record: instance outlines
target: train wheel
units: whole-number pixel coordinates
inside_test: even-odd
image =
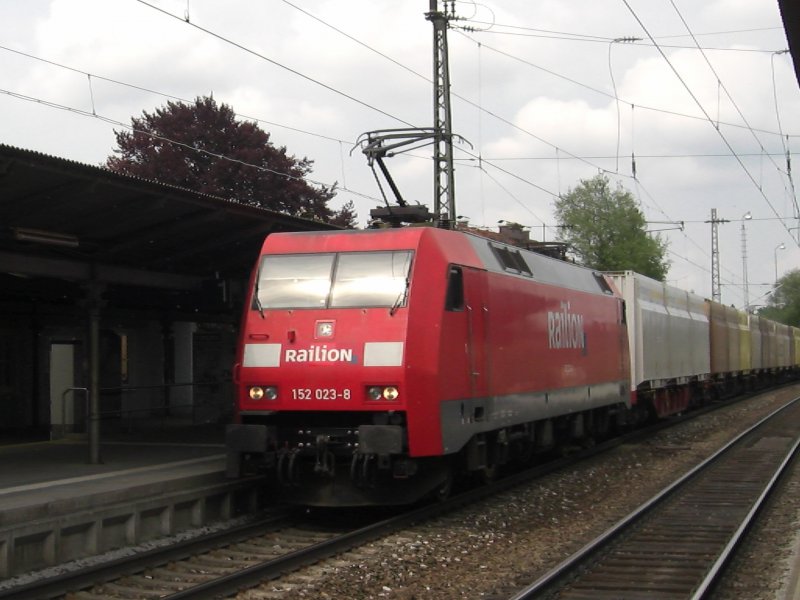
[[[515,460],[518,464],[523,466],[532,463],[534,459],[536,449],[534,444],[531,440],[526,440],[520,444]]]
[[[453,488],[454,482],[454,474],[452,466],[448,465],[445,472],[445,478],[434,491],[433,495],[437,502],[443,502],[449,498]]]
[[[481,483],[486,484],[492,483],[496,479],[498,472],[498,467],[495,463],[484,467],[478,471],[478,475]]]
[[[441,483],[434,493],[434,496],[437,501],[442,502],[448,499],[452,491],[453,485],[453,479],[452,474],[448,474],[444,482]]]

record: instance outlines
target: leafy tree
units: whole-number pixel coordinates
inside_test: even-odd
[[[632,270],[660,281],[664,281],[670,265],[665,258],[667,243],[658,236],[647,235],[645,218],[633,196],[620,185],[615,189],[611,189],[608,178],[602,174],[591,179],[581,180],[580,184],[558,199],[555,204],[555,213],[559,228],[559,239],[569,245],[578,262],[590,268],[603,271]]]
[[[335,212],[333,217],[329,222],[340,227],[348,229],[353,229],[357,228],[357,215],[353,201],[351,200],[345,203],[340,209],[341,210]]]
[[[800,269],[795,269],[782,276],[777,282],[767,301],[768,305],[759,311],[759,315],[781,323],[800,327]]]
[[[337,220],[350,224],[355,221],[351,203],[347,212],[334,213],[326,204],[335,194],[335,187],[313,186],[304,179],[311,171],[313,161],[288,155],[285,147],[275,147],[270,141],[270,135],[253,122],[237,120],[233,109],[224,103],[219,104],[211,97],[198,97],[193,104],[172,101],[150,113],[143,111],[141,118],[131,118],[132,131],[115,131],[118,148],[107,160],[106,167],[115,172],[163,182],[241,203],[326,222]]]

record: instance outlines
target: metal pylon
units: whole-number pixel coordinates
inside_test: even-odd
[[[451,228],[456,221],[453,157],[452,146],[452,127],[450,93],[450,84],[447,35],[448,20],[454,17],[454,2],[450,1],[451,7],[448,14],[447,0],[445,0],[445,12],[438,11],[437,0],[430,0],[430,10],[425,17],[433,23],[434,41],[433,73],[434,87],[434,131],[435,135],[434,148],[434,218],[438,227]]]
[[[712,229],[711,245],[712,255],[712,263],[711,267],[712,273],[712,301],[721,302],[721,293],[720,270],[719,256],[718,233],[718,224],[730,222],[726,219],[718,219],[716,208],[711,208],[711,219],[704,222],[711,223]]]

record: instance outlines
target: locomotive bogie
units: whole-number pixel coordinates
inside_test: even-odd
[[[629,398],[627,391],[627,381],[617,381],[581,387],[575,387],[532,393],[520,393],[487,399],[467,399],[441,403],[441,419],[443,434],[443,449],[446,454],[462,449],[468,441],[475,436],[513,425],[532,423],[565,415],[580,415],[598,408],[617,405],[625,405]]]

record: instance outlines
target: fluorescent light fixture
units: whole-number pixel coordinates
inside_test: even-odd
[[[79,239],[73,235],[28,228],[12,228],[14,239],[21,241],[26,241],[49,245],[69,247],[75,247],[79,246]]]

